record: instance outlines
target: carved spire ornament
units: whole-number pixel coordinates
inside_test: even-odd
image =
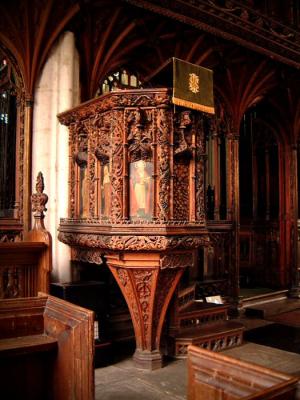
[[[48,201],[48,196],[44,192],[44,180],[42,172],[39,172],[37,176],[36,185],[36,193],[32,194],[31,198],[33,215],[35,220],[35,225],[40,225],[44,228],[43,218],[44,220],[44,211],[46,211],[47,210],[46,205]]]

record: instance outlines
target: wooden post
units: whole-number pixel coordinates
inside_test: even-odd
[[[38,242],[42,242],[46,245],[45,249],[39,259],[38,264],[38,280],[37,285],[38,291],[42,291],[49,294],[50,284],[50,275],[52,268],[52,240],[51,235],[46,229],[44,225],[44,211],[46,211],[46,205],[48,201],[48,196],[44,192],[44,181],[43,176],[41,172],[39,172],[37,178],[36,188],[36,192],[31,197],[32,206],[32,210],[34,213],[34,228],[24,235],[24,241]]]
[[[291,285],[290,296],[294,298],[300,298],[300,279],[299,256],[299,249],[300,245],[299,238],[298,206],[299,202],[298,195],[298,174],[299,152],[299,143],[298,143],[292,147],[291,175],[291,188],[292,192],[291,195],[293,199],[292,203],[293,205],[293,210],[291,232]]]

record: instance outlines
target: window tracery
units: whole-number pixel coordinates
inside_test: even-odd
[[[122,67],[107,76],[100,84],[97,92],[96,97],[109,92],[122,89],[142,89],[142,83],[139,79],[138,74],[130,69],[125,67]]]

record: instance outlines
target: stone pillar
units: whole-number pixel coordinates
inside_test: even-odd
[[[68,207],[68,155],[68,129],[58,123],[57,117],[58,113],[79,103],[79,60],[75,46],[74,35],[70,32],[65,32],[51,53],[43,69],[36,88],[33,121],[32,160],[32,176],[35,177],[39,171],[43,172],[47,184],[46,189],[49,195],[47,227],[53,238],[53,252],[54,280],[68,281],[70,277],[70,253],[69,248],[57,240],[57,230],[60,217],[67,215]],[[36,184],[33,179],[32,185]]]

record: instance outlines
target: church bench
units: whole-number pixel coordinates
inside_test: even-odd
[[[0,368],[1,394],[6,398],[22,398],[22,400],[36,400],[40,399],[53,400],[92,400],[94,396],[94,369],[93,365],[94,351],[94,341],[93,312],[49,295],[42,295],[38,297],[9,299],[0,299]]]
[[[270,399],[287,400],[298,399],[297,394],[298,378],[270,369],[254,364],[242,361],[217,353],[199,348],[195,346],[189,346],[188,351],[188,400],[233,400],[240,399],[255,400],[266,400]]]

